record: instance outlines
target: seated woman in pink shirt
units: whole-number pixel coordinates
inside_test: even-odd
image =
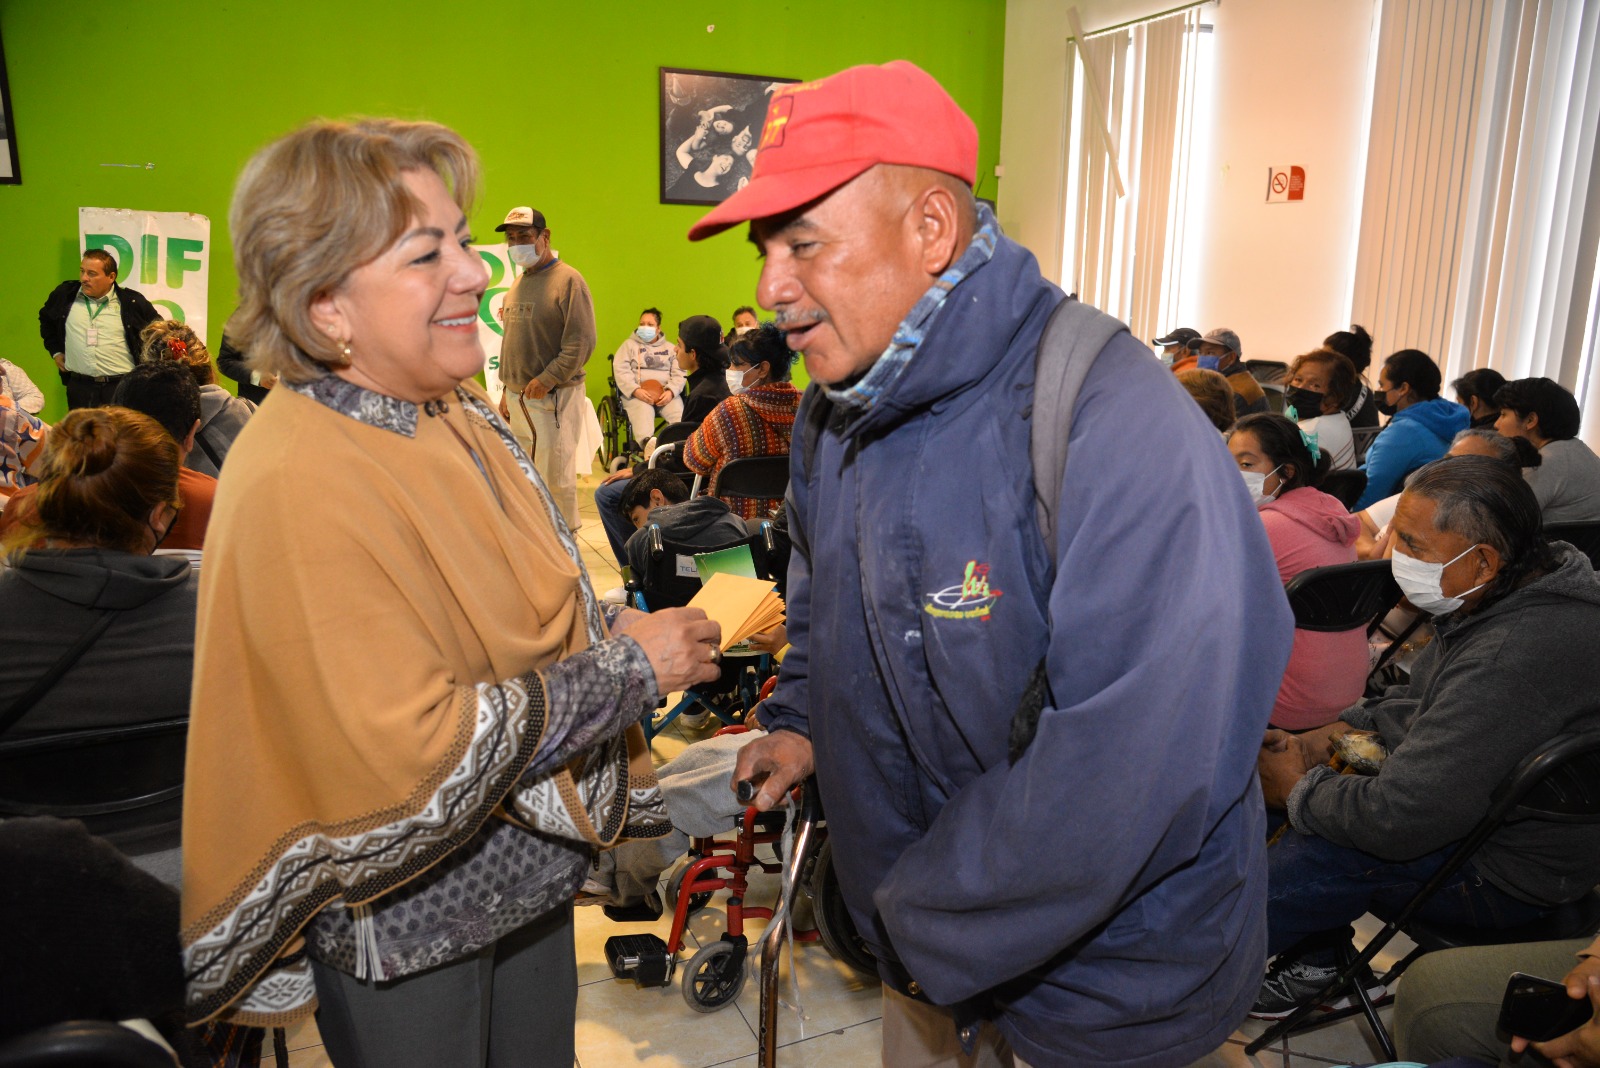
[[[1286,584],[1307,568],[1356,562],[1355,542],[1361,525],[1338,500],[1316,488],[1330,465],[1327,455],[1314,455],[1295,423],[1278,414],[1262,413],[1246,416],[1235,425],[1228,443],[1261,514],[1282,581]],[[1369,664],[1365,629],[1360,627],[1346,632],[1315,632],[1297,629],[1290,659],[1273,708],[1271,726],[1300,732],[1333,722],[1341,711],[1361,700]]]

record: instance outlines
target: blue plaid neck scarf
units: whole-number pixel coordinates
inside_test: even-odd
[[[826,396],[834,403],[859,411],[867,410],[898,381],[923,340],[949,295],[962,280],[979,270],[992,259],[999,237],[998,224],[987,205],[978,204],[979,227],[970,244],[957,261],[934,282],[902,321],[888,347],[863,377],[853,385],[841,390],[827,389]]]

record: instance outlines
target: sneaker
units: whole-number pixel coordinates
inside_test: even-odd
[[[609,920],[620,923],[641,922],[653,922],[661,917],[663,910],[659,893],[652,891],[642,900],[630,905],[620,905],[604,904],[603,913]]]
[[[1256,1000],[1249,1013],[1254,1019],[1277,1020],[1289,1016],[1303,1003],[1317,994],[1339,974],[1337,967],[1322,967],[1299,960],[1274,963],[1268,971]],[[1371,999],[1382,998],[1388,989],[1380,983],[1369,969],[1364,967],[1360,979]],[[1318,1002],[1317,1009],[1328,1011],[1347,1007],[1355,1003],[1353,995],[1347,992],[1335,998]]]
[[[685,712],[678,717],[677,721],[682,727],[692,730],[699,730],[704,728],[709,722],[711,715],[709,710],[702,709],[696,712]]]
[[[621,586],[607,590],[601,599],[605,604],[626,606],[628,604],[627,591],[625,587]]]

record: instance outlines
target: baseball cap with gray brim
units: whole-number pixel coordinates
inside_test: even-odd
[[[1199,341],[1207,342],[1220,345],[1231,350],[1235,354],[1242,356],[1242,346],[1238,334],[1229,328],[1216,328],[1206,333]]]
[[[543,213],[526,206],[517,206],[508,212],[503,223],[495,228],[496,232],[503,232],[509,227],[529,227],[541,232],[548,228]]]
[[[1176,345],[1181,345],[1188,347],[1200,339],[1201,335],[1196,329],[1185,327],[1180,327],[1171,331],[1165,336],[1152,339],[1152,345],[1166,347]]]

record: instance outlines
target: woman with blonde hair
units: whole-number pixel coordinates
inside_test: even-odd
[[[666,693],[717,677],[720,629],[697,610],[601,612],[573,537],[521,447],[473,377],[484,365],[476,318],[488,277],[467,225],[479,173],[476,155],[456,133],[438,124],[370,120],[309,125],[264,148],[243,170],[229,215],[243,304],[229,327],[253,367],[281,382],[234,447],[208,535],[186,790],[182,943],[190,1018],[280,1026],[313,1010],[333,1065],[571,1065],[576,995],[571,903],[597,848],[668,831],[638,720]]]
[[[142,349],[140,363],[165,358],[182,364],[190,370],[200,391],[201,407],[201,423],[195,434],[195,444],[183,463],[188,469],[219,478],[223,462],[233,442],[256,409],[255,403],[234,396],[216,382],[211,358],[203,340],[184,322],[176,320],[158,320],[147,325],[141,332]]]
[[[178,447],[169,434],[152,418],[121,407],[75,409],[54,427],[45,447],[41,480],[3,539],[8,566],[0,570],[0,631],[7,654],[0,658],[0,693],[8,695],[0,712],[0,730],[7,738],[156,721],[187,714],[196,614],[196,580],[186,559],[151,556],[178,515]],[[77,659],[63,666],[63,652],[76,649]]]

